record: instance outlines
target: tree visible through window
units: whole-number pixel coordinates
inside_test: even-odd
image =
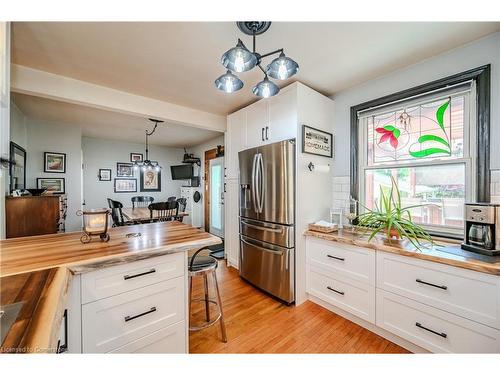
[[[470,84],[465,88],[456,89],[398,103],[393,103],[378,109],[374,109],[359,113],[360,137],[360,150],[363,154],[360,162],[361,202],[371,209],[379,198],[380,191],[390,189],[392,176],[396,180],[401,194],[403,206],[424,205],[411,211],[414,221],[424,225],[437,232],[458,233],[463,230],[464,202],[472,196],[472,164],[471,139],[470,112],[471,92],[474,88]]]

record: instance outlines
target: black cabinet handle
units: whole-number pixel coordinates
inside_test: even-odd
[[[327,254],[327,257],[341,261],[345,261],[345,258],[338,257],[331,255]]]
[[[447,286],[441,285],[442,286],[438,285],[432,283],[426,282],[420,279],[416,279],[416,282],[430,286],[438,288],[443,290],[447,290]]]
[[[265,139],[268,140],[269,139],[268,135],[268,131],[269,127],[267,125],[265,128]]]
[[[445,333],[440,333],[431,329],[428,328],[422,325],[418,322],[415,323],[415,324],[417,327],[432,333],[441,337],[446,338],[447,336],[447,334]]]
[[[264,128],[261,128],[261,138],[263,142],[265,140],[264,135],[264,130],[265,132]]]
[[[138,277],[153,273],[157,272],[156,271],[156,269],[151,269],[151,270],[140,273],[133,275],[126,275],[124,276],[124,280],[127,280]]]
[[[156,311],[156,307],[151,307],[150,310],[147,311],[136,315],[134,316],[127,316],[124,318],[125,322],[127,322],[135,319],[148,314],[152,313]]]
[[[335,289],[328,286],[327,285],[327,289],[336,293],[341,294],[339,295],[344,295],[345,293],[346,292],[339,291]]]
[[[58,341],[56,353],[60,354],[66,352],[68,349],[68,319],[67,308],[64,312],[63,319],[64,323],[64,344],[62,345],[60,344],[60,340]]]

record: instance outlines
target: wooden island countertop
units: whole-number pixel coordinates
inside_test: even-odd
[[[500,276],[500,256],[488,256],[474,253],[462,250],[458,244],[446,242],[436,241],[434,246],[429,246],[417,249],[408,241],[404,241],[400,244],[390,244],[385,240],[377,236],[368,242],[369,235],[365,234],[340,230],[332,233],[323,233],[311,230],[307,230],[304,234],[306,236],[314,237],[330,241],[342,243],[368,248],[374,250],[388,252],[406,256],[430,261],[476,271]]]
[[[9,332],[0,348],[0,353],[16,352],[21,353],[32,353],[31,348],[37,348],[38,352],[54,352],[71,281],[71,274],[83,273],[123,263],[179,252],[183,252],[221,243],[221,239],[189,225],[174,221],[169,222],[110,228],[108,232],[111,238],[107,243],[94,239],[90,244],[82,244],[80,240],[81,232],[75,232],[8,239],[0,241],[0,287],[1,305],[24,301],[21,311]]]

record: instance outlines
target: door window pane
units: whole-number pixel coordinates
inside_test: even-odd
[[[213,164],[210,168],[210,206],[211,210],[210,215],[210,226],[216,229],[222,230],[222,204],[221,200],[222,194],[222,166],[219,164]]]

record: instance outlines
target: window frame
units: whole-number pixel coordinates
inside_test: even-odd
[[[389,168],[389,165],[380,165],[376,167],[363,168],[361,163],[366,164],[366,150],[359,150],[360,140],[364,132],[361,132],[357,113],[371,108],[384,105],[403,100],[429,92],[473,80],[475,85],[475,98],[470,95],[468,100],[470,109],[468,123],[473,123],[475,117],[475,127],[469,126],[468,129],[470,136],[468,141],[469,149],[468,161],[464,158],[446,161],[442,160],[436,160],[428,162],[411,163],[411,166],[424,166],[430,164],[444,164],[448,163],[457,164],[466,162],[466,200],[475,200],[479,202],[490,200],[490,78],[490,64],[480,67],[392,94],[357,105],[350,108],[351,138],[351,163],[350,168],[351,196],[355,199],[364,198],[364,190],[360,185],[361,174],[367,169],[374,169]],[[463,237],[463,234],[438,232],[440,236],[456,237]],[[407,163],[401,163],[398,168],[404,167]],[[471,173],[467,176],[467,170]]]

